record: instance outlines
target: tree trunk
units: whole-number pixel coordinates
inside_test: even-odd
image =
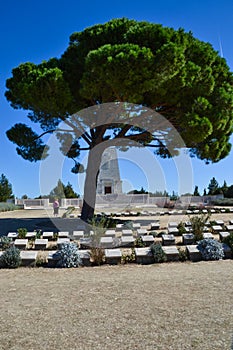
[[[106,147],[96,146],[98,147],[95,147],[89,151],[85,182],[84,189],[84,194],[83,205],[81,214],[81,218],[83,221],[87,222],[93,218],[94,214],[95,204],[96,200],[97,180],[100,166],[103,152]]]

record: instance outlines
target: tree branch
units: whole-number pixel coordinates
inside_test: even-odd
[[[57,130],[58,129],[53,129],[46,131],[33,139],[36,140],[40,138],[46,134],[51,133]]]
[[[125,125],[121,130],[116,137],[117,138],[119,138],[124,137],[128,130],[130,130],[130,129],[132,126],[128,124],[129,125]]]
[[[147,131],[145,131],[139,134],[137,134],[125,136],[123,138],[127,140],[128,139],[132,140],[133,141],[146,141],[149,135],[150,136],[152,135]]]

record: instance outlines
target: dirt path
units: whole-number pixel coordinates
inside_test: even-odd
[[[6,350],[111,350],[130,350],[134,349],[143,350],[231,350],[233,318],[232,314],[233,266],[232,261],[189,263],[168,263],[145,266],[136,265],[110,266],[70,269],[21,268],[14,270],[0,270],[0,350]]]

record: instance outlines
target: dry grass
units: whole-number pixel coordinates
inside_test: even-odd
[[[232,324],[232,291],[233,287],[232,260],[225,261],[192,263],[168,263],[145,266],[135,265],[93,267],[89,268],[67,269],[21,268],[15,270],[0,270],[0,350],[57,350],[61,349],[98,350],[122,350],[127,349],[150,350],[184,350],[188,349],[197,350],[231,350]]]

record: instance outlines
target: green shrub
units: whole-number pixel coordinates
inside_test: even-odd
[[[180,222],[177,227],[179,231],[179,235],[181,235],[185,233],[186,233],[186,231],[185,226],[183,222]]]
[[[137,247],[145,247],[145,245],[142,239],[142,237],[137,237],[134,242],[134,246]]]
[[[160,244],[153,243],[150,247],[152,253],[154,258],[154,260],[156,263],[165,262],[167,259],[166,255],[162,248],[162,245]]]
[[[62,218],[66,218],[70,216],[69,215],[75,210],[75,207],[71,206],[72,207],[68,207],[64,213],[63,212]]]
[[[95,231],[97,228],[97,230],[102,229],[115,228],[117,223],[117,219],[116,221],[114,218],[106,216],[103,212],[103,214],[94,216],[91,220],[88,221],[88,223],[92,226],[92,230]]]
[[[21,262],[20,251],[19,249],[13,246],[4,251],[3,253],[0,257],[0,267],[3,268],[15,268],[19,267]]]
[[[206,225],[206,224],[210,217],[210,216],[209,212],[208,214],[202,214],[199,216],[194,216],[190,218],[191,225],[193,234],[194,234],[194,241],[197,242],[203,240],[203,236],[204,228]]]
[[[6,236],[2,236],[0,239],[0,247],[4,250],[8,249],[11,245],[12,244],[12,240],[11,238]]]
[[[179,248],[178,249],[179,257],[179,261],[183,262],[187,261],[188,257],[187,252],[186,250]]]
[[[230,236],[228,236],[223,239],[223,243],[227,244],[231,249],[231,250],[233,254],[233,232],[232,232],[228,235]]]
[[[23,239],[26,237],[27,232],[28,232],[26,228],[19,228],[17,229],[18,235],[18,237],[16,238]]]
[[[36,230],[35,231],[36,235],[35,233],[35,239],[40,239],[42,235],[42,230],[40,229]]]
[[[159,234],[155,231],[151,231],[149,234],[153,236],[154,238],[159,236]]]
[[[11,211],[18,210],[19,208],[19,207],[12,203],[10,203],[0,202],[0,212]]]
[[[165,231],[161,231],[157,233],[156,237],[163,237],[161,236],[168,233]]]

